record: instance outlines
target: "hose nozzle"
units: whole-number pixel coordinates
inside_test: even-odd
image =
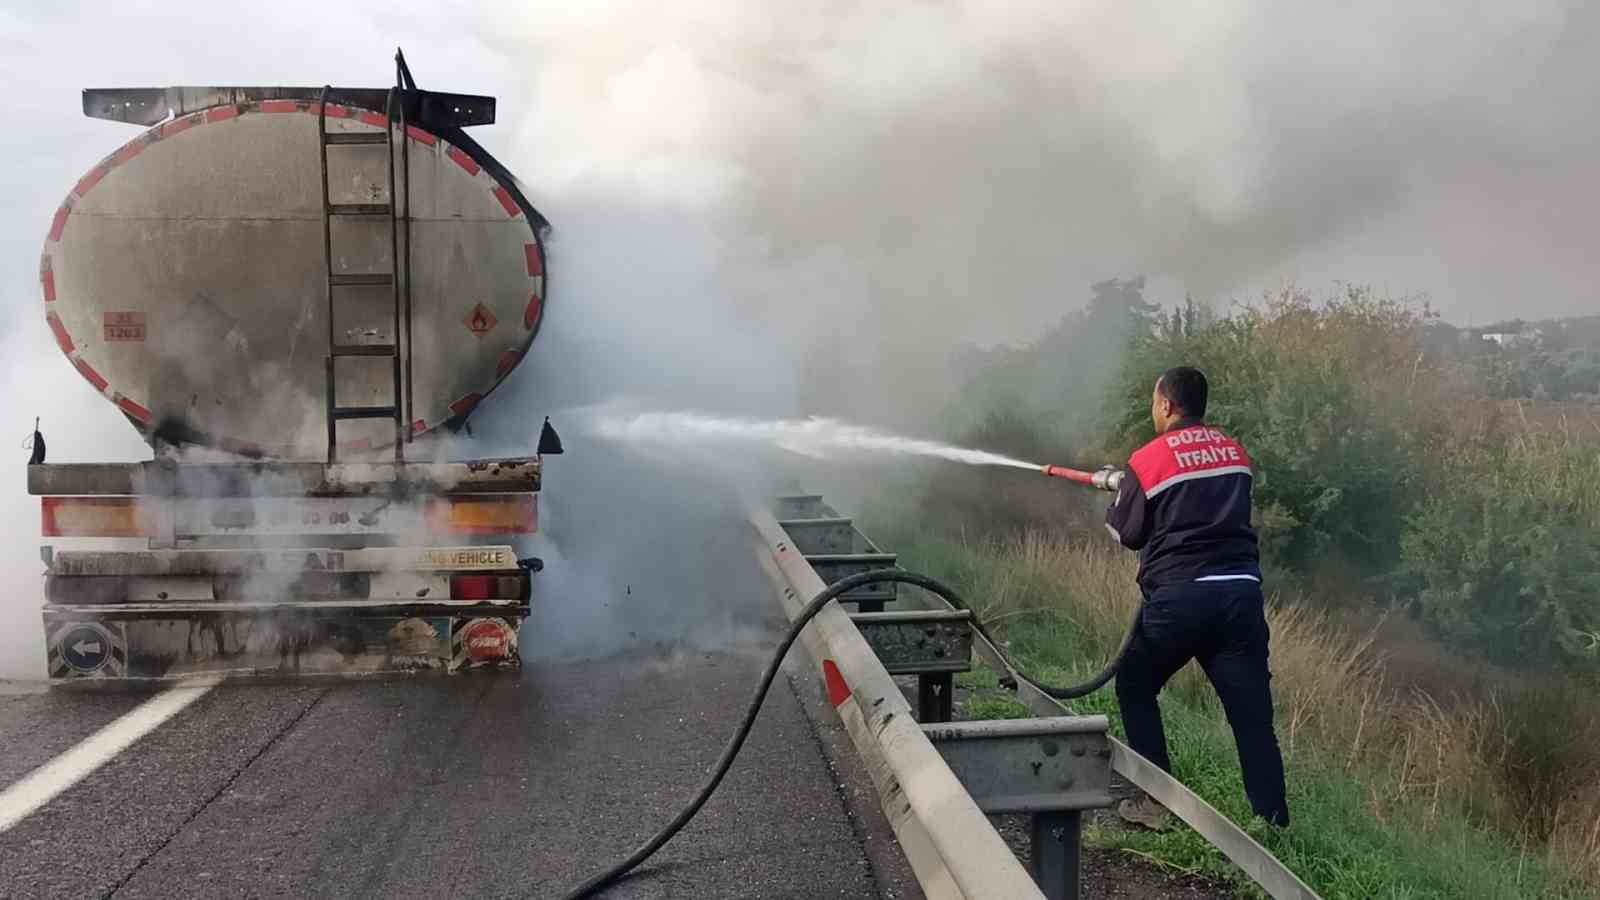
[[[1094,472],[1053,465],[1045,465],[1040,469],[1045,475],[1064,479],[1109,492],[1118,492],[1123,476],[1123,471],[1112,466],[1106,466]]]

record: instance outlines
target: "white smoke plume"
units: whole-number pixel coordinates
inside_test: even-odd
[[[84,7],[41,4],[0,10],[0,68],[10,99],[0,182],[10,202],[0,229],[0,284],[10,340],[1,420],[22,437],[39,411],[61,459],[137,458],[137,439],[55,352],[39,321],[36,254],[51,212],[79,175],[131,131],[78,114],[80,87],[183,84],[386,84],[390,48],[403,44],[423,87],[497,94],[500,122],[477,135],[519,175],[555,226],[547,323],[528,360],[480,413],[478,449],[526,452],[542,413],[632,395],[642,404],[762,419],[828,414],[891,427],[915,425],[949,393],[951,345],[1025,340],[1076,306],[1093,280],[1146,273],[1153,299],[1223,301],[1290,276],[1315,289],[1340,278],[1430,297],[1447,317],[1463,322],[1591,311],[1600,261],[1589,249],[1600,145],[1597,7],[1566,0],[1490,5],[1227,1],[1187,6],[1110,2],[717,2],[494,5],[365,2],[336,8],[297,0],[239,9],[183,0]],[[567,532],[567,556],[598,553],[609,518],[587,504],[648,496],[671,508],[681,497],[629,492],[617,466],[582,459],[581,448],[551,465],[545,504],[551,529]],[[38,618],[26,594],[36,574],[36,504],[21,494],[20,449],[0,464],[9,571],[0,630]],[[600,556],[585,561],[607,592],[613,583]],[[635,510],[635,547],[653,542]]]

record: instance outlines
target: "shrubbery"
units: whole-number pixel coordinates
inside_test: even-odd
[[[1381,603],[1399,605],[1455,646],[1510,664],[1600,671],[1600,456],[1569,435],[1532,433],[1499,415],[1496,400],[1523,375],[1507,369],[1508,355],[1459,340],[1440,341],[1445,327],[1431,310],[1351,287],[1321,302],[1292,289],[1218,316],[1192,303],[1161,313],[1143,301],[1141,280],[1096,284],[1091,306],[1036,343],[980,357],[959,408],[968,418],[951,429],[959,436],[991,449],[1038,452],[1045,446],[1093,446],[1099,457],[1121,458],[1151,436],[1148,393],[1161,370],[1190,363],[1206,370],[1213,387],[1208,418],[1240,437],[1256,460],[1257,523],[1272,576],[1342,585]]]

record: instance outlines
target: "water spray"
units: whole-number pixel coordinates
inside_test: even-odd
[[[935,441],[906,437],[826,418],[755,421],[711,416],[692,412],[654,412],[625,416],[603,412],[593,415],[588,427],[591,433],[601,438],[657,445],[744,442],[764,444],[810,457],[826,459],[836,455],[856,453],[883,453],[924,457],[971,465],[1028,469],[1114,493],[1120,488],[1123,472],[1109,465],[1093,472],[1052,465],[1042,465],[982,450],[959,447]]]

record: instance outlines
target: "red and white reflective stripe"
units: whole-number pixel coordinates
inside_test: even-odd
[[[505,210],[508,216],[514,218],[523,214],[520,207],[507,189],[503,185],[497,184],[493,187],[492,192],[497,200]]]
[[[539,321],[542,308],[542,298],[540,292],[536,291],[530,295],[523,317],[525,329],[531,331]]]
[[[128,497],[42,497],[41,502],[41,535],[48,537],[141,537],[150,535],[150,529],[146,527],[140,499]]]
[[[58,345],[63,353],[70,356],[76,348],[59,316],[53,311],[46,314],[47,322]]]
[[[153,424],[153,418],[151,412],[143,406],[119,393],[114,396],[115,403],[128,415],[145,425]]]
[[[86,361],[79,355],[75,355],[70,358],[74,365],[85,379],[95,386],[97,391],[104,392],[109,385],[106,379],[102,376]]]
[[[78,180],[74,188],[74,193],[81,197],[86,195],[96,185],[101,181],[110,170],[110,166],[104,162],[97,165],[88,173]]]
[[[173,119],[152,128],[118,148],[79,179],[66,201],[54,213],[46,241],[51,244],[60,243],[76,200],[80,200],[117,168],[141,154],[153,143],[168,139],[201,125],[230,121],[251,113],[277,114],[299,112],[320,116],[324,111],[320,102],[288,99],[272,99],[251,103],[216,106]],[[148,426],[154,418],[148,408],[118,392],[87,360],[83,359],[60,317],[54,313],[46,315],[55,341],[84,378],[135,419]],[[532,332],[542,310],[543,262],[540,245],[525,242],[525,258],[528,276],[538,280],[524,311],[524,329]],[[483,172],[482,166],[465,152],[416,125],[405,125],[406,138],[428,147],[442,147],[446,156],[473,178]],[[356,119],[364,124],[382,128],[391,124],[385,114],[330,103],[326,105],[326,118]],[[506,185],[490,175],[490,192],[508,217],[515,219],[524,212]],[[44,302],[55,303],[59,292],[48,249],[42,260],[40,280]],[[505,351],[497,362],[496,380],[503,379],[522,357],[523,348]],[[449,405],[454,416],[468,413],[482,400],[482,393],[472,392]],[[412,423],[413,432],[422,433],[432,427],[422,418]]]
[[[50,256],[46,255],[41,258],[41,267],[40,278],[43,298],[45,302],[54,302],[56,298],[55,280]]]
[[[1252,471],[1249,466],[1237,465],[1194,471],[1180,474],[1169,477],[1146,491],[1147,498],[1152,498],[1171,487],[1183,483],[1194,480],[1220,476],[1241,474],[1247,476],[1252,476]]]
[[[497,365],[496,371],[497,377],[502,379],[508,375],[520,361],[522,354],[519,350],[507,350],[502,353]]]
[[[466,415],[474,409],[482,399],[483,394],[476,392],[471,392],[450,404],[449,408],[455,415],[462,416]]]
[[[64,231],[70,211],[70,206],[64,203],[53,216],[52,223],[47,235],[49,242],[59,242]]]
[[[473,160],[464,152],[453,146],[448,146],[446,152],[447,157],[472,176],[476,176],[482,168]]]
[[[160,126],[160,139],[164,140],[170,138],[204,122],[203,116],[199,114],[193,114],[177,118]]]

